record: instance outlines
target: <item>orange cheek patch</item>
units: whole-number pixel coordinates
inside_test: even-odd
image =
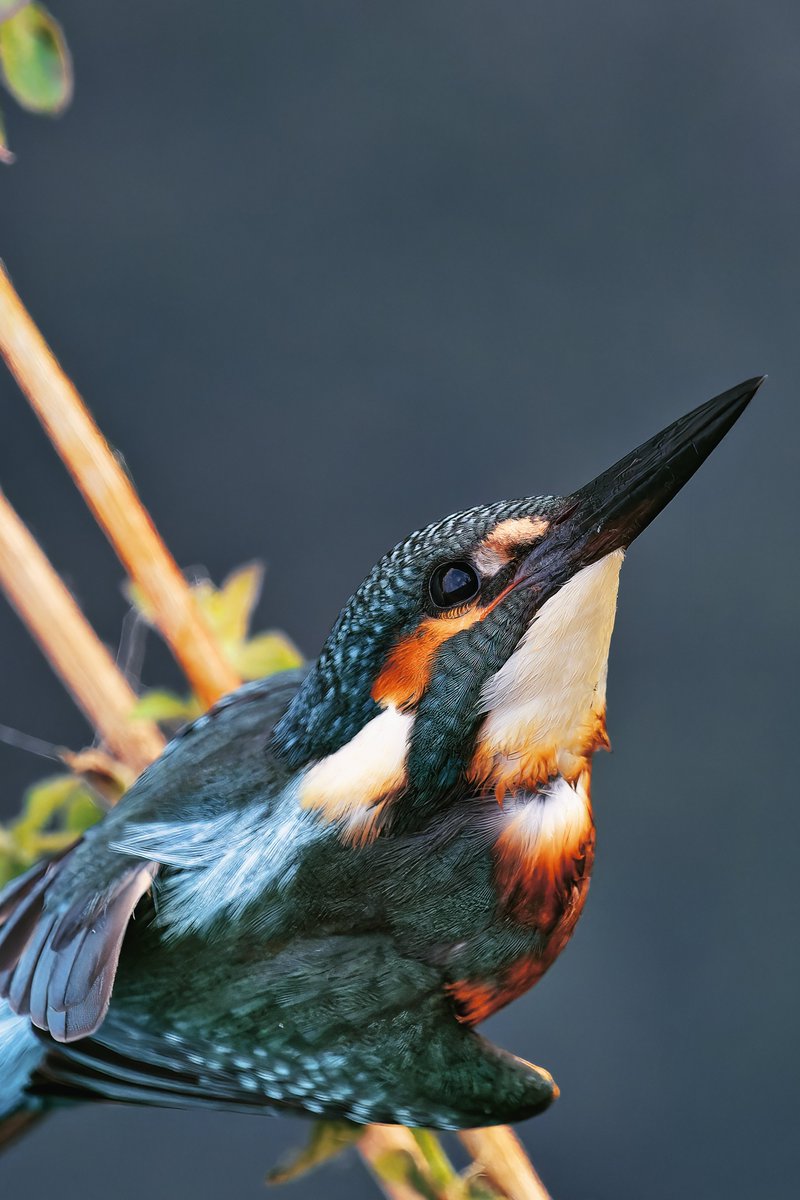
[[[472,608],[457,616],[426,617],[412,633],[395,644],[373,686],[371,696],[378,703],[385,707],[391,705],[404,712],[417,705],[429,683],[436,654],[444,643],[461,631],[469,628],[486,618],[517,585],[513,580],[485,607]]]
[[[474,625],[486,615],[489,609],[473,609],[457,617],[425,618],[413,632],[394,646],[372,689],[372,699],[384,706],[393,705],[402,711],[416,706],[428,685],[436,655],[440,647],[457,633]]]

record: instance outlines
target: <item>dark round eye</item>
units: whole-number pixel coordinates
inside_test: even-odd
[[[474,567],[466,561],[455,561],[440,565],[434,571],[430,579],[429,588],[431,599],[436,607],[444,609],[465,603],[473,598],[480,589],[480,578]]]

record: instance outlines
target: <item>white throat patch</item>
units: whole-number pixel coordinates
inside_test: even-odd
[[[487,715],[478,739],[484,754],[512,758],[537,752],[579,754],[598,717],[604,715],[608,656],[616,608],[619,573],[625,552],[617,550],[578,573],[544,604],[517,648],[501,669],[488,680],[481,695],[481,708]]]

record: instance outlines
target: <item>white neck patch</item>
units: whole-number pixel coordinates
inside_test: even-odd
[[[539,745],[575,753],[596,715],[605,710],[607,663],[616,608],[619,573],[625,552],[618,550],[579,572],[542,606],[516,650],[499,671],[488,680],[481,695],[481,709],[487,714],[478,742],[486,750],[497,755],[512,756],[535,751]]]

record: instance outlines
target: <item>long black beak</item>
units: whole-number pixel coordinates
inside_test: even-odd
[[[677,420],[565,500],[563,507],[553,518],[551,529],[541,540],[538,555],[535,549],[525,571],[527,578],[550,591],[548,584],[558,586],[578,571],[617,549],[627,548],[683,487],[741,415],[766,376],[746,380]]]

